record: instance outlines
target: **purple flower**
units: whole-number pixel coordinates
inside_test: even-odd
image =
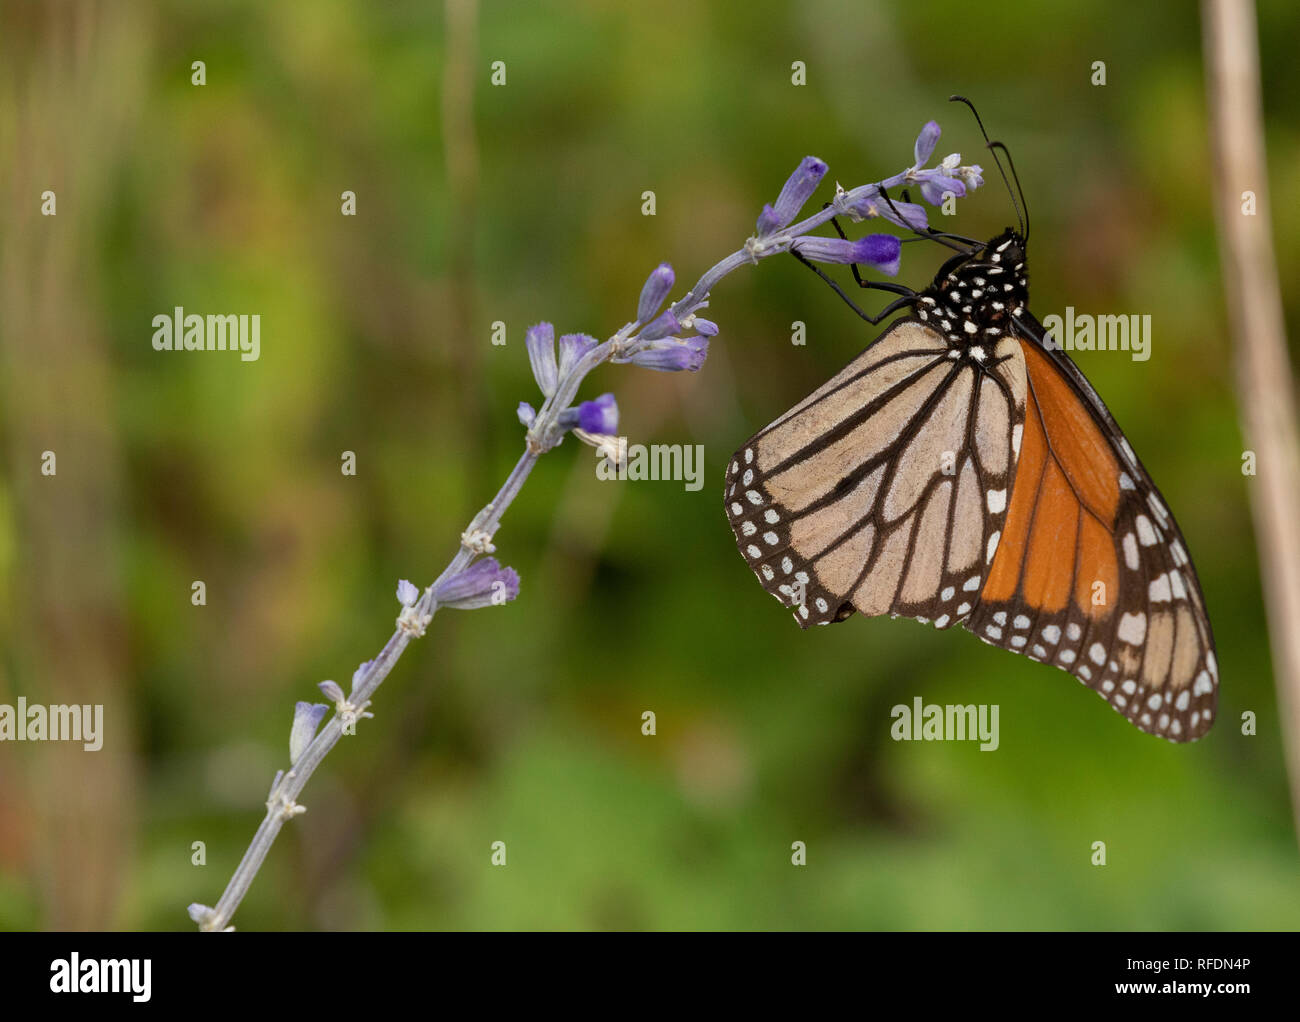
[[[187,912],[193,922],[204,928],[210,920],[215,916],[215,910],[211,907],[198,903],[191,903],[187,908]]]
[[[695,317],[692,322],[692,326],[698,333],[708,337],[713,337],[717,335],[719,331],[718,325],[709,320],[698,317]]]
[[[519,592],[519,576],[513,569],[502,567],[494,558],[488,557],[477,561],[466,569],[440,582],[435,588],[434,597],[438,605],[458,609],[472,609],[505,603],[516,598]]]
[[[314,704],[303,701],[296,702],[295,713],[290,738],[290,758],[291,764],[295,763],[310,744],[324,715],[330,708],[324,704]]]
[[[618,428],[618,408],[613,394],[607,393],[592,401],[587,401],[562,411],[558,418],[559,425],[565,429],[578,429],[591,434],[611,435],[616,433]]]
[[[927,169],[923,166],[932,156],[940,134],[938,124],[930,120],[922,129],[914,145],[915,163],[911,168],[880,183],[876,188],[889,190],[891,194],[898,189],[913,186],[919,187],[923,198],[933,205],[941,205],[946,192],[960,198],[983,184],[982,169],[978,165],[960,166],[960,154],[951,154],[944,159],[939,167]],[[920,228],[921,224],[911,212],[895,199],[895,204],[904,215],[905,226]],[[849,194],[849,206],[859,201],[869,203],[871,199],[864,194],[865,190],[856,190]],[[877,214],[896,223],[900,220],[882,202],[877,209]]]
[[[599,343],[596,338],[583,334],[567,334],[561,336],[559,340],[559,373],[561,377],[566,376],[577,362]]]
[[[683,328],[670,308],[640,331],[639,337],[643,340],[656,340],[677,334]]]
[[[765,205],[757,223],[757,237],[764,237],[788,225],[812,196],[827,170],[827,164],[815,157],[808,155],[785,183],[774,205]]]
[[[581,403],[578,407],[578,426],[584,431],[594,434],[613,435],[617,433],[619,416],[616,400],[612,393],[606,393],[594,400]]]
[[[410,606],[414,604],[419,597],[419,591],[417,587],[408,580],[403,579],[399,581],[397,588],[397,597],[400,603],[404,606]]]
[[[320,690],[336,705],[344,701],[344,694],[340,686],[334,680],[327,680],[319,683]]]
[[[941,133],[941,129],[938,123],[932,120],[924,125],[914,144],[914,167],[918,169],[928,162],[936,146]]]
[[[893,195],[886,199],[878,185],[867,185],[852,190],[837,198],[836,205],[858,219],[881,218],[898,226],[923,231],[928,227],[928,218],[924,207],[915,203],[905,202]]]
[[[645,323],[652,319],[673,287],[675,280],[674,272],[669,264],[663,263],[650,274],[643,287],[638,304],[637,322]]]
[[[815,236],[806,236],[795,240],[791,247],[805,258],[815,261],[833,263],[864,263],[875,267],[887,275],[894,275],[898,272],[901,253],[901,242],[896,236],[885,234],[871,234],[855,241]]]
[[[667,372],[684,370],[694,372],[701,368],[707,355],[709,339],[702,336],[693,336],[682,339],[668,339],[651,342],[619,360],[650,369]]]
[[[553,326],[548,322],[543,322],[530,327],[526,333],[526,345],[534,376],[543,394],[549,397],[554,393],[557,385],[557,369]]]
[[[517,408],[517,416],[520,422],[526,428],[530,428],[536,417],[536,411],[528,402],[520,402]]]
[[[956,198],[964,197],[966,193],[966,187],[962,181],[947,174],[941,170],[936,172],[922,172],[929,175],[920,182],[921,192],[926,201],[936,206],[941,205],[946,193],[952,193]]]

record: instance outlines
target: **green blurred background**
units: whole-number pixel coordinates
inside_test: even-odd
[[[374,719],[328,757],[235,919],[239,928],[1294,928],[1300,920],[1300,873],[1283,766],[1213,226],[1200,31],[1195,5],[795,2],[618,4],[355,2],[52,4],[0,1],[0,701],[105,703],[105,748],[0,744],[0,928],[188,928],[187,903],[215,902],[256,827],[273,771],[285,765],[292,706],[375,654],[393,627],[396,579],[430,582],[522,449],[515,403],[536,398],[522,339],[532,321],[606,336],[632,316],[645,273],[668,259],[684,286],[742,242],[801,156],[818,154],[847,187],[902,170],[922,122],[939,118],[944,152],[989,165],[969,116],[945,98],[963,91],[1014,153],[1035,222],[1030,264],[1036,312],[1151,313],[1153,357],[1080,351],[1077,356],[1159,482],[1192,547],[1215,628],[1223,680],[1219,724],[1204,742],[1180,748],[1139,733],[1066,674],[912,622],[860,619],[803,634],[758,586],[737,553],[720,504],[722,473],[733,448],[853,357],[874,334],[793,260],[769,260],[722,282],[708,314],[723,328],[702,373],[688,378],[606,366],[584,392],[615,391],[632,441],[704,444],[706,484],[598,482],[590,450],[571,441],[543,460],[497,535],[498,556],[522,574],[522,598],[504,609],[440,614],[379,692]],[[1276,238],[1283,281],[1300,265],[1300,66],[1292,59],[1300,13],[1278,0],[1259,12]],[[1001,747],[890,741],[890,706],[916,697],[1001,705]],[[262,358],[153,352],[151,318],[173,308],[262,315]],[[1012,221],[1007,195],[994,180],[961,206],[954,230],[985,237]],[[901,280],[921,287],[943,253],[908,245]],[[1288,295],[1290,335],[1300,337],[1300,298]],[[341,191],[356,191],[358,216],[340,216]],[[57,192],[57,217],[38,214],[43,190]],[[657,712],[658,736],[640,735],[642,711]],[[794,840],[808,843],[808,866],[789,864]],[[45,449],[58,453],[57,477],[39,474]],[[508,867],[489,865],[496,840],[508,843]],[[1090,865],[1092,842],[1107,842],[1108,866]],[[357,476],[340,474],[342,451],[357,452]],[[490,85],[491,61],[506,62],[507,85]],[[193,580],[206,581],[208,605],[191,606]],[[206,61],[207,85],[191,85],[191,61]],[[793,60],[807,62],[807,86],[791,85]],[[793,321],[807,323],[807,346],[789,343]],[[1090,84],[1092,61],[1106,61],[1107,85]],[[656,191],[657,216],[640,214],[644,190]],[[492,322],[507,323],[507,345],[490,344]],[[1258,735],[1240,734],[1244,711],[1258,715]]]

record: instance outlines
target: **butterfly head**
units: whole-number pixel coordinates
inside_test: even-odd
[[[979,248],[951,259],[939,272],[931,286],[923,292],[917,305],[917,317],[944,335],[951,345],[962,348],[992,344],[1011,333],[1012,319],[1028,302],[1025,238],[1016,230],[1008,228]]]

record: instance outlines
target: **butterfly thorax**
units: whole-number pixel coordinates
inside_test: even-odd
[[[923,291],[916,305],[916,314],[921,321],[942,334],[955,351],[975,355],[992,350],[999,340],[1011,333],[1012,318],[1028,301],[1024,240],[1016,231],[1009,228],[976,251],[956,256],[941,268],[930,287]]]

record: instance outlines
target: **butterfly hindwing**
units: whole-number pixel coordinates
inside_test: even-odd
[[[984,641],[1062,668],[1093,689],[1140,729],[1177,741],[1192,740],[1207,732],[1216,710],[1217,670],[1208,620],[1184,541],[1157,490],[1092,387],[1080,388],[1060,363],[1069,356],[1022,340],[1029,388],[1024,434],[1006,530],[979,605],[965,625]]]
[[[730,462],[726,485],[726,510],[741,551],[765,588],[791,609],[802,626],[840,620],[857,610],[865,615],[904,614],[947,627],[971,613],[1005,518],[1015,461],[1013,445],[1024,417],[1025,375],[1019,345],[1009,338],[990,346],[983,363],[956,358],[940,333],[913,319],[896,323],[844,370],[742,446]]]

